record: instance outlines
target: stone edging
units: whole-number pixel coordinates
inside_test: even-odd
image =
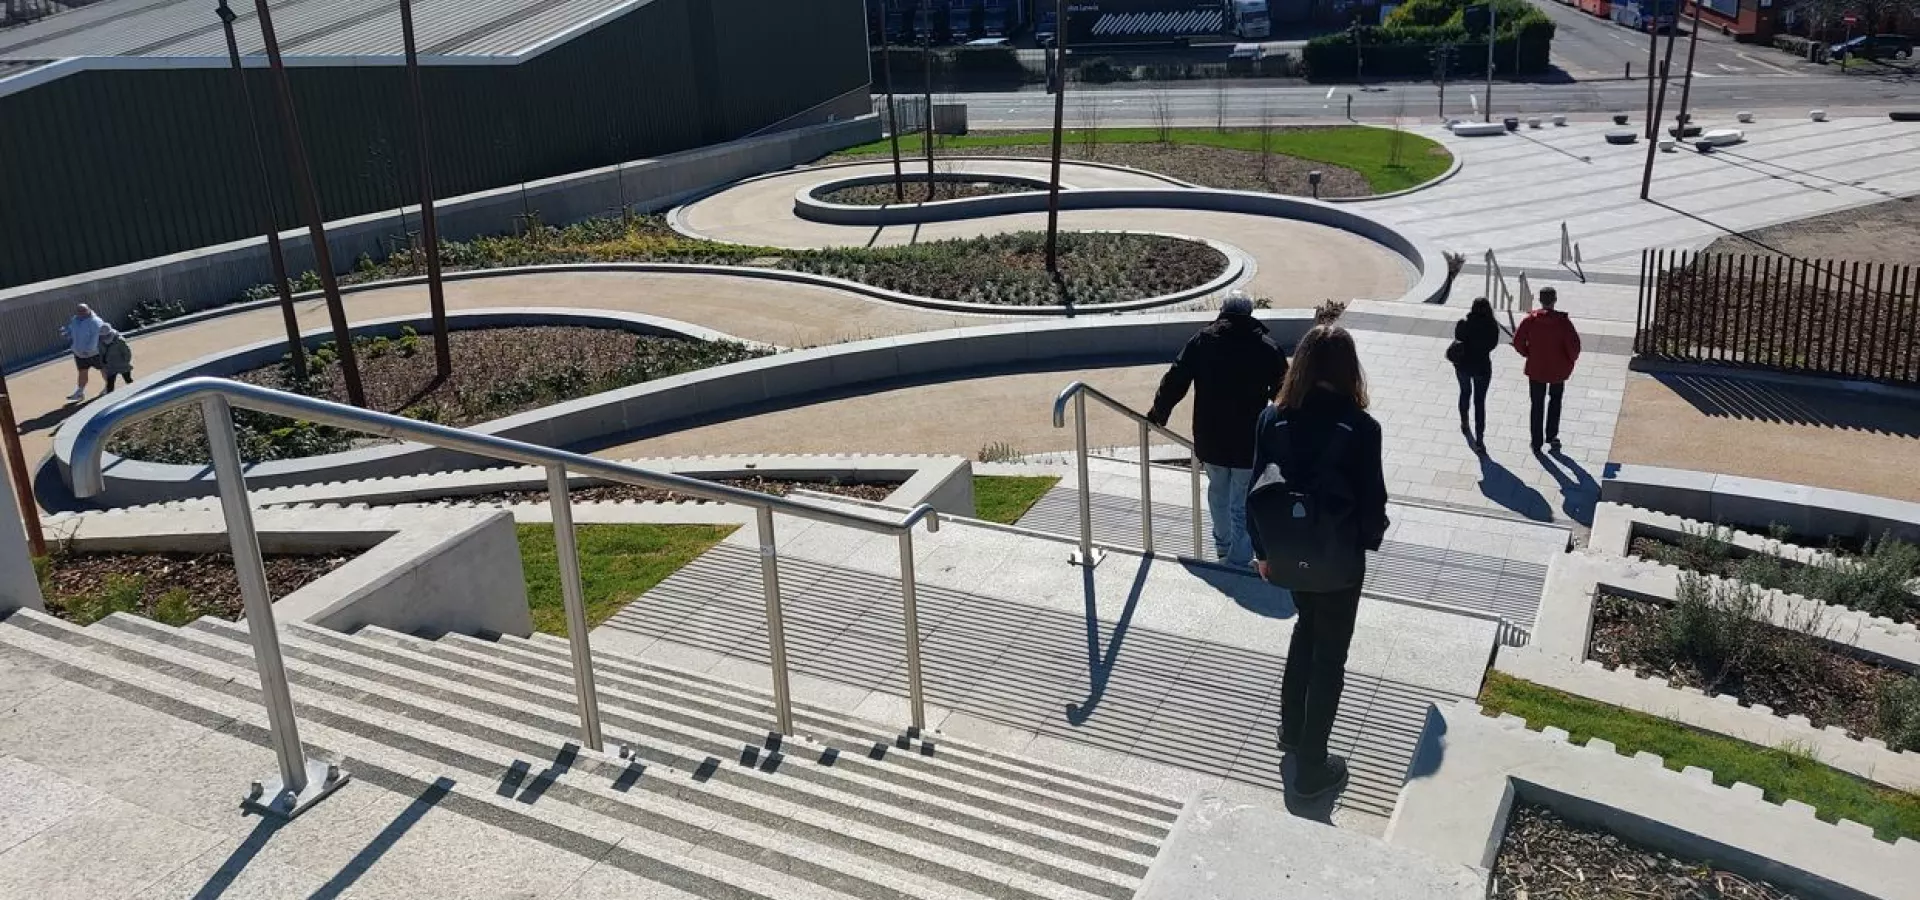
[[[1572,744],[1567,731],[1549,726],[1536,733],[1519,716],[1486,717],[1475,703],[1432,708],[1385,838],[1390,845],[1421,851],[1436,859],[1489,870],[1497,857],[1515,801],[1539,803],[1574,821],[1596,824],[1627,839],[1682,856],[1711,859],[1726,867],[1809,895],[1913,898],[1911,873],[1920,869],[1920,843],[1902,837],[1890,843],[1877,839],[1869,826],[1843,819],[1830,825],[1817,819],[1812,806],[1793,800],[1769,804],[1761,788],[1745,783],[1717,786],[1711,771],[1694,766],[1675,772],[1653,753],[1622,756],[1611,743],[1595,737],[1582,746]]]
[[[1752,533],[1615,503],[1604,502],[1597,505],[1588,546],[1591,550],[1625,558],[1630,556],[1631,542],[1636,533],[1649,530],[1676,537],[1690,532],[1697,533],[1706,529],[1721,528],[1726,542],[1750,553],[1771,555],[1808,565],[1834,561],[1838,557],[1828,552],[1777,541]],[[1802,596],[1781,591],[1776,593],[1792,602],[1812,604],[1863,618],[1867,625],[1895,636],[1920,641],[1920,625],[1910,622],[1897,622],[1892,619]]]
[[[1635,559],[1613,559],[1572,552],[1555,559],[1551,565],[1531,646],[1501,653],[1494,663],[1498,670],[1566,692],[1669,719],[1688,726],[1773,748],[1789,742],[1805,747],[1822,762],[1868,779],[1909,791],[1920,791],[1920,753],[1893,751],[1878,739],[1854,739],[1838,727],[1816,728],[1803,716],[1781,716],[1765,705],[1744,705],[1732,695],[1711,695],[1697,689],[1670,686],[1665,678],[1647,677],[1629,669],[1611,670],[1587,658],[1596,592],[1604,586],[1624,593],[1672,601],[1677,593],[1680,569]],[[1824,639],[1854,648],[1911,671],[1920,669],[1920,642],[1862,626],[1869,617],[1848,609],[1816,604],[1836,619],[1843,634],[1849,624],[1857,630],[1850,640],[1838,637]],[[1785,624],[1788,608],[1813,601],[1768,591],[1776,624]]]
[[[1911,542],[1920,542],[1920,503],[1824,488],[1747,477],[1635,464],[1610,464],[1601,485],[1601,499],[1700,520],[1766,530],[1777,524],[1800,534],[1824,534],[1862,539],[1887,534]]]
[[[1213,314],[1165,314],[1031,321],[896,336],[777,354],[643,383],[485,423],[468,430],[557,447],[579,447],[670,432],[682,427],[799,405],[834,391],[889,389],[1011,371],[1062,371],[1078,366],[1167,359]],[[248,468],[249,482],[257,488],[356,480],[484,465],[468,454],[415,444],[397,444],[308,458],[260,463]],[[104,469],[107,491],[102,500],[117,505],[164,502],[212,494],[213,484],[205,468],[109,459]],[[1312,324],[1311,310],[1272,310],[1259,313],[1278,341],[1291,346]],[[73,437],[80,425],[71,420],[56,434],[53,461],[70,484]],[[230,351],[175,367],[175,374],[236,357]],[[278,359],[277,342],[264,342],[249,349]],[[162,383],[155,377],[138,388]],[[410,319],[387,321],[394,328]]]

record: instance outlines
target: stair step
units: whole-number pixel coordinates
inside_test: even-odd
[[[889,745],[850,729],[828,729],[815,736],[825,744],[846,744],[863,752],[840,756],[846,771],[909,790],[931,793],[945,800],[976,804],[1008,816],[1042,818],[1048,827],[1150,858],[1167,832],[1167,823],[1135,817],[1104,806],[979,776],[950,763],[942,754],[888,753]],[[603,705],[617,702],[649,720],[660,714],[660,707],[640,698],[654,696],[679,723],[752,744],[764,743],[768,713],[708,701],[703,694],[685,693],[663,679],[632,680],[616,665],[603,664],[595,668]],[[377,642],[459,663],[518,681],[543,677],[547,688],[564,693],[571,709],[571,661],[471,639],[429,642],[390,633],[375,635],[362,631],[366,644]],[[685,712],[697,709],[698,718]]]
[[[766,867],[703,857],[584,810],[557,811],[552,804],[534,805],[501,798],[491,788],[447,778],[422,777],[422,773],[444,768],[428,760],[336,730],[303,715],[301,735],[311,757],[340,761],[357,781],[410,797],[438,793],[435,807],[617,868],[688,896],[724,900],[831,900],[848,896]],[[271,746],[255,677],[168,661],[170,647],[122,633],[125,645],[86,640],[77,627],[52,617],[16,613],[0,625],[0,653],[36,663],[60,678],[262,746],[262,766],[271,766]],[[225,693],[214,686],[230,682],[242,686]]]
[[[831,791],[832,802],[900,808],[898,814],[933,817],[970,830],[1012,838],[1032,848],[1089,862],[1136,877],[1144,875],[1159,842],[1126,838],[1048,811],[1025,808],[924,777],[879,785],[862,776],[879,767],[861,755],[834,748],[833,767],[796,766],[783,770],[782,775],[809,784],[808,790]],[[491,677],[476,677],[476,668],[462,665],[462,653],[435,642],[413,640],[410,647],[379,644],[299,625],[290,631],[298,638],[431,678],[457,682],[514,702],[536,704],[545,709],[551,723],[571,722],[575,711],[571,679],[530,668],[503,664]],[[764,731],[743,744],[739,731],[672,705],[637,700],[634,693],[611,691],[606,683],[600,693],[603,724],[609,731],[624,729],[644,736],[649,743],[686,747],[739,749],[743,762],[766,759]],[[792,790],[767,783],[761,790]],[[794,745],[788,742],[786,756],[794,756]]]
[[[1181,809],[1181,802],[1166,796],[1025,758],[966,745],[941,743],[942,755],[964,760],[1009,781],[1028,784],[1049,793],[1062,794],[1124,809],[1139,817],[1171,825]],[[595,651],[596,673],[607,664],[621,666],[645,679],[660,677],[698,688],[715,699],[728,698],[758,712],[764,721],[772,721],[772,706],[770,697],[709,676],[684,671],[629,655]],[[792,705],[796,721],[835,731],[860,730],[867,723],[830,709],[795,701]],[[502,637],[499,645],[508,648],[524,648],[557,659],[570,660],[570,647],[563,638],[537,633],[531,638]]]
[[[1036,879],[1019,897],[1130,897],[1145,866],[1088,853],[1092,861],[1034,849],[1044,839],[1031,833],[1004,836],[975,831],[932,818],[897,814],[824,789],[808,789],[790,779],[761,778],[754,769],[729,767],[717,756],[648,741],[637,743],[642,759],[668,773],[639,783],[650,790],[619,795],[630,803],[658,800],[667,814],[682,819],[706,819],[708,829],[747,831],[741,841],[763,841],[775,823],[784,835],[805,843],[793,854],[798,861],[825,852],[841,852],[887,870],[880,884],[898,876],[891,870],[914,872],[947,885],[971,891],[991,890],[1019,874]],[[434,745],[445,748],[466,740],[538,758],[571,737],[575,720],[565,713],[545,713],[490,698],[467,684],[385,668],[364,659],[344,660],[292,632],[282,636],[290,682],[308,691],[308,706],[334,710],[332,697],[343,694],[395,721],[378,739],[400,745],[431,729]],[[182,630],[177,645],[245,667],[250,665],[242,626],[208,619]],[[627,770],[625,764],[582,751],[559,780],[567,781],[575,769],[615,781]],[[416,748],[416,752],[487,775],[486,751],[434,753]],[[334,727],[366,733],[379,725],[347,720],[343,711]]]

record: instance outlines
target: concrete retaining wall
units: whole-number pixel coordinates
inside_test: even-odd
[[[0,503],[0,613],[22,608],[44,612],[44,604],[32,563],[23,522],[10,496]],[[0,485],[8,480],[0,476]]]
[[[892,337],[792,352],[667,378],[508,417],[469,429],[547,446],[585,449],[859,392],[1014,372],[1063,371],[1091,366],[1166,361],[1214,314],[1201,313],[1017,323]],[[489,462],[466,454],[413,444],[400,444],[305,459],[262,463],[249,468],[249,484],[262,488],[402,475],[486,466]],[[99,500],[116,505],[147,504],[212,494],[212,475],[200,467],[165,465],[109,458],[105,462],[106,493]],[[1261,315],[1283,347],[1296,342],[1312,324],[1311,310],[1262,311]],[[65,423],[55,437],[54,462],[70,485],[73,439],[88,416],[84,413]],[[215,363],[205,359],[180,368],[189,369]]]
[[[744,177],[805,163],[835,150],[880,138],[878,117],[869,116],[819,125],[447,199],[436,204],[441,235],[446,241],[510,232],[528,210],[548,224],[566,224],[619,211],[622,201],[639,212],[653,212]],[[8,325],[0,334],[0,365],[12,367],[60,352],[66,346],[57,331],[77,303],[86,302],[110,321],[121,322],[143,300],[178,302],[191,311],[231,302],[245,290],[272,278],[264,238],[254,238],[0,291],[0,316]],[[399,232],[400,209],[328,223],[328,240],[337,267],[351,267],[361,254],[384,257],[387,238]],[[306,230],[283,233],[290,271],[296,274],[314,268]],[[417,229],[417,207],[407,207],[407,216]]]
[[[1920,504],[1851,492],[1730,475],[1639,465],[1610,465],[1600,493],[1603,500],[1651,509],[1697,520],[1767,532],[1778,524],[1799,535],[1835,536],[1861,540],[1885,534],[1910,542],[1920,542]]]

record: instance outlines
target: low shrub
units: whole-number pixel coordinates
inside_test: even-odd
[[[1763,588],[1785,591],[1902,622],[1920,621],[1920,594],[1914,589],[1920,574],[1920,547],[1883,535],[1868,541],[1856,555],[1830,548],[1827,558],[1811,565],[1781,557],[1778,546],[1785,534],[1775,533],[1775,544],[1764,552],[1748,552],[1733,545],[1731,529],[1715,526],[1686,529],[1674,542],[1640,538],[1633,543],[1636,554],[1688,570],[1742,580]]]
[[[1112,59],[1102,57],[1088,60],[1078,67],[1079,80],[1086,83],[1105,84],[1131,80],[1132,76],[1131,68],[1118,64]]]
[[[1896,751],[1920,751],[1920,676],[1911,676],[1903,680],[1893,682],[1884,686],[1879,699],[1879,716],[1884,739],[1890,748]]]

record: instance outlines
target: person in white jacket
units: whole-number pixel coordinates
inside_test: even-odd
[[[78,304],[74,315],[60,331],[69,340],[77,371],[75,391],[67,397],[69,403],[84,400],[89,378],[89,370],[104,369],[102,350],[104,343],[118,336],[117,332],[85,304]]]

